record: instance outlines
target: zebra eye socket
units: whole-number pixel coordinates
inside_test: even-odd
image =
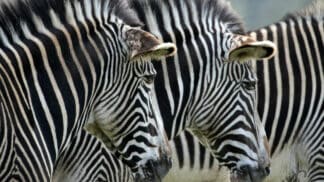
[[[153,83],[155,79],[155,75],[145,75],[143,78],[146,83],[148,84],[152,84]]]
[[[256,82],[254,81],[242,81],[242,85],[244,89],[245,88],[247,90],[255,90],[256,88]]]

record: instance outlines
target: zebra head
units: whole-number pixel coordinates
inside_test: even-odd
[[[168,171],[171,166],[171,153],[164,130],[162,119],[156,117],[155,111],[152,107],[152,100],[151,91],[156,73],[151,61],[153,58],[160,59],[174,54],[176,50],[175,45],[170,43],[163,43],[151,34],[137,27],[133,27],[123,22],[118,18],[111,15],[108,21],[99,23],[105,23],[109,24],[114,21],[114,26],[108,26],[103,32],[104,35],[112,32],[118,38],[102,36],[108,40],[101,40],[115,43],[113,46],[109,45],[104,45],[110,47],[112,51],[107,53],[106,58],[111,60],[104,67],[100,88],[96,95],[93,112],[90,116],[90,120],[85,125],[85,130],[97,137],[120,159],[131,168],[134,177],[136,181],[160,181]],[[132,19],[133,14],[129,15],[122,15]],[[102,46],[103,50],[106,47]]]
[[[250,37],[234,34],[229,35],[224,34],[224,40],[231,41],[228,50],[224,52],[225,58],[218,58],[224,62],[220,63],[217,75],[209,80],[207,84],[207,92],[210,88],[209,95],[205,101],[205,106],[203,110],[194,120],[197,121],[191,131],[199,138],[201,142],[211,150],[213,155],[219,160],[220,164],[228,167],[231,172],[231,180],[239,182],[242,181],[262,181],[270,172],[270,157],[267,137],[256,109],[256,89],[257,79],[249,60],[261,58],[269,58],[273,56],[275,51],[275,47],[273,43],[268,41],[258,42]]]
[[[106,71],[108,79],[113,79],[109,82],[103,83],[103,92],[99,94],[99,99],[95,101],[95,110],[91,121],[86,124],[85,129],[92,134],[101,139],[106,146],[119,158],[130,167],[134,174],[136,181],[156,181],[161,179],[168,171],[171,166],[171,153],[164,130],[162,119],[156,117],[155,111],[152,107],[152,99],[151,92],[156,72],[152,64],[149,60],[153,58],[160,58],[174,54],[176,50],[175,46],[170,43],[163,43],[149,33],[139,29],[124,25],[120,27],[122,32],[120,38],[122,43],[120,48],[116,48],[120,55],[124,54],[123,61],[118,62]]]

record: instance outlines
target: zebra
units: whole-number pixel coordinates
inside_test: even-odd
[[[324,157],[323,153],[324,139],[324,54],[324,4],[321,0],[314,1],[308,6],[294,13],[290,13],[277,22],[262,28],[247,33],[259,41],[268,40],[275,42],[278,51],[274,57],[268,60],[253,62],[253,67],[257,74],[258,81],[257,88],[257,110],[260,116],[268,137],[271,150],[271,174],[264,180],[268,182],[295,181],[324,181]],[[188,132],[184,132],[178,137],[170,142],[173,153],[173,167],[166,177],[164,181],[200,181],[223,181],[228,180],[228,171],[218,167],[218,162],[213,159],[211,153],[202,146],[197,138]]]
[[[156,72],[150,59],[171,56],[177,50],[173,43],[164,43],[153,35],[139,28],[141,23],[129,7],[127,1],[107,0],[37,0],[29,1],[1,2],[0,10],[0,155],[0,181],[52,181],[55,165],[61,153],[68,147],[71,140],[81,132],[83,128],[99,138],[132,169],[134,176],[140,181],[151,180],[158,180],[166,174],[171,165],[170,152],[163,129],[163,123],[157,116],[153,107],[151,93],[153,82]]]
[[[208,0],[204,1],[198,0],[177,1],[167,0],[160,1],[156,0],[133,0],[132,6],[144,24],[144,29],[151,32],[164,41],[176,43],[178,52],[174,57],[170,58],[164,63],[154,62],[157,74],[154,86],[153,99],[159,115],[163,120],[168,138],[171,140],[186,129],[191,130],[219,161],[221,165],[229,168],[232,172],[233,179],[239,179],[247,181],[261,181],[269,172],[269,160],[266,135],[255,111],[255,84],[257,80],[250,63],[245,61],[255,58],[262,58],[271,57],[276,49],[270,41],[256,41],[250,37],[241,35],[244,31],[238,17],[225,0]],[[109,174],[116,173],[118,163],[99,165],[110,159],[109,153],[104,151],[102,155],[91,153],[73,155],[71,151],[75,151],[90,146],[94,148],[101,144],[90,139],[86,142],[77,139],[67,151],[58,163],[58,179],[67,179],[69,175],[75,181],[112,181],[118,179],[124,172],[119,173],[109,179]],[[93,165],[82,165],[85,161],[93,161]],[[61,174],[62,170],[66,174]]]

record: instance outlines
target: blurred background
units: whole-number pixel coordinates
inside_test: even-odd
[[[309,4],[313,0],[230,0],[233,7],[241,16],[245,22],[245,26],[248,30],[252,30],[268,25],[281,19],[285,15],[289,12],[293,12],[300,9]]]

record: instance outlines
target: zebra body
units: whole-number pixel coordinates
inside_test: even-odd
[[[214,157],[221,161],[221,165],[228,167],[233,172],[232,177],[243,180],[260,181],[268,172],[267,138],[254,111],[255,93],[254,86],[256,78],[249,63],[243,62],[252,58],[271,57],[274,48],[270,42],[258,42],[249,37],[240,35],[243,31],[236,15],[227,3],[221,0],[195,1],[178,1],[167,0],[159,1],[133,0],[133,7],[144,24],[146,29],[165,41],[175,42],[179,51],[174,58],[166,58],[175,60],[154,64],[157,74],[154,86],[154,100],[158,110],[158,114],[163,120],[168,138],[172,139],[186,129],[190,129],[212,152]],[[67,169],[65,175],[74,175],[74,171],[84,171],[83,175],[79,175],[76,181],[94,179],[102,179],[92,166],[76,166],[74,161],[81,161],[86,159],[69,157],[70,153],[66,152],[57,169]],[[87,159],[93,161],[101,160],[99,156]],[[79,146],[76,141],[74,147]],[[253,54],[256,52],[261,54]]]
[[[141,24],[127,6],[127,2],[104,0],[61,0],[45,0],[43,1],[20,1],[10,5],[2,2],[0,17],[0,181],[50,181],[54,172],[55,164],[61,154],[75,136],[79,134],[83,127],[103,140],[108,147],[121,157],[126,164],[132,169],[138,179],[148,179],[153,180],[165,174],[169,167],[169,151],[163,131],[163,124],[156,118],[152,108],[150,92],[152,83],[145,80],[155,75],[155,71],[151,62],[144,60],[152,57],[159,58],[171,54],[175,49],[173,44],[163,44],[149,33],[130,26]]]

